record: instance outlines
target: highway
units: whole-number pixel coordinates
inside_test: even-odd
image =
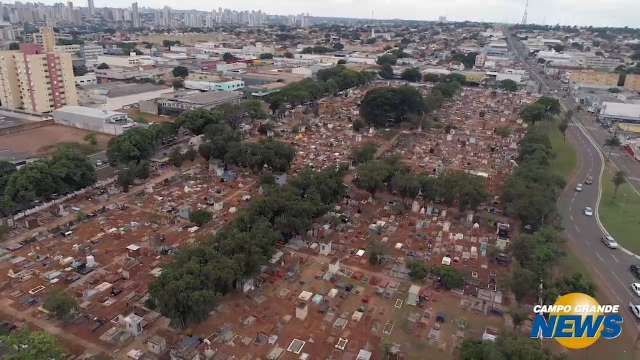
[[[589,270],[597,287],[599,298],[603,297],[614,304],[620,304],[623,309],[625,333],[631,335],[630,339],[638,339],[639,330],[638,321],[629,309],[628,303],[640,303],[640,298],[631,291],[631,284],[636,281],[628,269],[631,264],[640,264],[640,260],[634,255],[619,249],[609,249],[599,240],[606,230],[600,225],[597,211],[600,197],[600,184],[604,161],[604,155],[597,143],[583,124],[588,123],[590,115],[581,112],[574,113],[574,118],[567,131],[567,138],[575,147],[577,154],[577,166],[573,177],[567,180],[567,185],[557,202],[558,206],[570,250],[576,254]],[[511,48],[523,64],[527,67],[532,78],[537,81],[543,94],[553,96],[560,93],[561,84],[547,79],[539,73],[539,68],[526,60],[526,53],[522,44],[510,35],[508,41]],[[593,185],[583,185],[583,191],[579,192],[575,190],[577,183],[584,183],[588,175],[593,177]],[[559,98],[565,109],[574,109],[576,105],[569,98]],[[586,216],[583,209],[588,206],[594,209],[594,216]]]

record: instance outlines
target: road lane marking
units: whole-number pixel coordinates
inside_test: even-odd
[[[602,262],[605,263],[605,261],[604,260],[598,252],[595,253],[595,254],[598,259]]]
[[[611,273],[626,291],[628,294],[632,295],[630,289],[629,291],[628,285],[623,282],[616,273],[612,271]]]
[[[612,254],[610,254],[612,258],[613,258],[616,263],[620,263],[620,261]]]

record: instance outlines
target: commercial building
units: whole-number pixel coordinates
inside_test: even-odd
[[[52,114],[55,122],[64,125],[107,134],[118,135],[134,125],[132,121],[128,118],[127,114],[107,110],[78,106],[65,106],[56,110]]]
[[[244,81],[240,80],[235,80],[218,82],[208,81],[203,81],[186,80],[184,83],[184,87],[189,89],[193,89],[205,91],[231,91],[243,89],[245,85]]]
[[[98,57],[104,54],[104,49],[102,46],[93,44],[86,44],[81,47],[81,57],[85,59],[86,60],[97,60]]]
[[[611,102],[603,102],[598,117],[600,121],[612,123],[614,122],[631,123],[640,123],[640,104],[631,104]]]
[[[19,51],[0,51],[0,106],[5,108],[16,109],[39,113],[50,112],[65,105],[77,105],[78,101],[72,64],[71,56],[65,53],[51,52],[43,52],[38,45],[25,46]]]
[[[158,100],[159,110],[162,113],[179,113],[201,108],[207,109],[211,109],[226,103],[238,103],[242,97],[242,93],[235,91],[222,91],[220,92],[195,92],[177,93],[170,97],[162,98]]]

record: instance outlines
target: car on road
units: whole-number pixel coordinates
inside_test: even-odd
[[[636,317],[636,318],[640,319],[640,305],[631,303],[629,303],[630,308],[632,312]]]
[[[618,244],[612,236],[608,235],[603,235],[601,238],[601,242],[606,246],[611,249],[615,249],[618,248]]]
[[[593,177],[590,175],[586,178],[585,183],[587,185],[591,185],[593,182]]]
[[[640,280],[640,267],[637,265],[630,265],[629,269],[632,274],[635,278]]]
[[[632,283],[631,286],[632,290],[636,295],[640,296],[640,283]]]
[[[96,163],[96,167],[101,167],[103,164],[104,163],[100,160],[97,160]]]
[[[578,192],[582,192],[583,188],[583,185],[579,183],[576,186],[575,191]]]
[[[593,209],[590,207],[585,207],[584,211],[584,215],[589,216],[593,216]]]

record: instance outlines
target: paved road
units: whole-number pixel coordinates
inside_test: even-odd
[[[582,124],[586,115],[582,113],[576,115],[567,132],[567,139],[576,147],[577,157],[577,166],[574,176],[570,179],[558,202],[559,211],[563,219],[563,224],[569,243],[570,251],[574,252],[589,269],[599,289],[599,295],[603,295],[612,303],[621,305],[624,310],[625,320],[624,324],[625,332],[632,335],[632,339],[638,336],[640,328],[635,317],[630,311],[628,306],[629,302],[640,303],[640,299],[631,290],[630,286],[635,280],[629,271],[629,266],[640,262],[636,257],[620,250],[612,250],[604,246],[600,241],[603,231],[596,218],[584,215],[584,208],[588,206],[597,211],[600,196],[599,192],[600,178],[604,163],[603,153],[598,150],[596,140],[591,139],[588,131]],[[560,84],[552,82],[538,74],[538,70],[525,60],[523,49],[510,39],[513,46],[522,63],[528,67],[533,79],[539,83],[543,94],[551,94],[555,90],[559,90]],[[583,183],[590,174],[593,178],[593,185],[584,185],[582,192],[575,192],[576,183]],[[568,99],[560,99],[565,108],[573,108],[576,106]]]

